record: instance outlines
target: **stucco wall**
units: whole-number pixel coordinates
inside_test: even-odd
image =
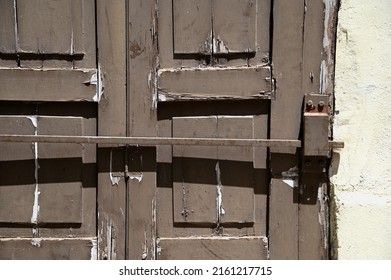
[[[333,244],[338,250],[338,259],[391,259],[391,0],[370,1],[366,0],[341,0],[339,15],[337,37],[335,99],[336,111],[334,129],[334,139],[345,141],[345,148],[334,154],[333,165],[331,171],[331,182],[334,189],[336,206],[335,234]]]

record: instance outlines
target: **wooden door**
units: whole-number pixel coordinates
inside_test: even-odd
[[[97,103],[99,96],[96,89],[97,80],[94,1],[4,0],[0,4],[0,134],[40,135],[96,135]],[[96,257],[96,152],[95,145],[85,144],[13,143],[0,143],[0,259],[88,259]]]
[[[0,2],[0,56],[0,134],[104,136],[190,138],[278,139],[303,140],[303,102],[305,94],[316,93],[332,96],[334,6],[327,1],[285,0],[151,0],[101,1],[5,0]],[[301,149],[294,147],[256,147],[157,145],[60,144],[38,143],[0,143],[0,259],[60,259],[319,259],[328,257],[327,186],[325,160],[314,157],[304,161]],[[323,166],[320,175],[307,166],[312,164]]]
[[[104,11],[113,17],[121,11],[126,11],[116,22],[127,21],[126,27],[110,24],[100,28],[111,31],[104,35],[100,44],[106,46],[103,58],[108,60],[101,65],[105,76],[106,120],[114,124],[110,129],[117,135],[155,137],[301,139],[303,98],[308,93],[330,93],[329,76],[332,45],[323,45],[324,40],[332,40],[325,28],[336,18],[324,17],[325,8],[329,14],[332,8],[319,1],[215,0],[180,1],[176,0],[133,0],[125,3],[98,5],[98,25],[108,23],[104,16]],[[324,176],[318,177],[309,184],[302,180],[300,148],[279,148],[172,146],[111,148],[106,153],[118,166],[125,165],[124,171],[102,178],[114,187],[101,189],[99,242],[101,258],[160,259],[235,258],[274,259],[327,258],[327,186]],[[119,90],[126,91],[126,109],[114,93]],[[111,35],[118,44],[116,50],[105,42]],[[110,59],[111,55],[119,66],[114,68]],[[114,123],[126,117],[126,123]],[[126,60],[121,59],[121,54],[127,52]],[[126,90],[121,86],[126,82]]]
[[[156,77],[158,132],[159,136],[214,138],[268,138],[269,100],[273,95],[273,81],[269,56],[270,1],[202,1],[159,1],[158,57],[159,61]],[[156,258],[163,259],[183,258],[188,259],[226,258],[251,259],[267,259],[266,215],[268,186],[267,157],[266,148],[173,146],[157,148],[158,166],[162,165],[160,180],[157,187],[157,245],[159,252]]]

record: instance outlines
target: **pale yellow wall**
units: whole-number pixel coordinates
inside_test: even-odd
[[[335,97],[336,111],[334,130],[334,138],[345,142],[345,148],[334,155],[331,181],[334,186],[337,209],[336,221],[339,259],[391,259],[391,0],[341,0],[338,25],[337,38]],[[338,172],[334,174],[338,166]]]

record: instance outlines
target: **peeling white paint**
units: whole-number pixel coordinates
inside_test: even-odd
[[[98,67],[97,72],[92,75],[90,80],[90,84],[95,85],[96,85],[96,93],[94,97],[93,96],[93,101],[94,101],[99,103],[104,93],[104,83],[103,76],[100,65],[98,65]]]
[[[34,151],[35,171],[34,169],[35,183],[34,200],[31,219],[31,223],[36,225],[38,222],[39,210],[40,212],[39,200],[40,190],[39,192],[38,177],[39,166],[38,157],[38,143],[34,141],[33,145]],[[38,116],[27,116],[27,118],[31,120],[32,123],[35,128],[35,135],[38,135]],[[33,227],[33,233],[34,237],[37,233],[37,230]]]
[[[292,188],[296,187],[296,185],[295,180],[291,179],[283,179],[282,181],[287,185]]]
[[[213,40],[213,52],[216,53],[229,53],[229,50],[225,43],[219,38],[214,37]]]
[[[296,166],[291,168],[287,171],[283,171],[281,174],[283,178],[288,179],[295,178],[299,176],[299,168]]]
[[[71,35],[71,39],[70,54],[73,55],[74,53],[74,36],[73,27],[72,29]]]
[[[32,245],[39,248],[41,246],[41,242],[43,240],[40,238],[33,238],[30,243],[32,244],[30,245]]]
[[[26,118],[27,118],[31,121],[33,126],[36,128],[37,128],[37,118],[38,120],[37,116],[26,116]]]
[[[129,175],[129,179],[132,180],[138,180],[136,181],[141,182],[143,178],[143,173],[141,172],[130,172]]]
[[[19,37],[18,28],[17,11],[17,0],[12,1],[14,2],[14,22],[15,34],[16,50],[19,51]]]
[[[324,6],[325,17],[324,18],[324,29],[323,46],[324,48],[328,48],[330,43],[328,36],[328,25],[330,20],[330,16],[333,9],[334,6],[335,8],[335,0],[323,0]]]
[[[112,149],[110,152],[110,165],[109,174],[112,185],[113,186],[118,186],[119,183],[121,178],[120,176],[114,176],[112,170]]]
[[[326,93],[328,86],[328,68],[325,60],[324,59],[321,63],[320,70],[320,88],[319,90],[321,94],[326,94]]]
[[[98,243],[96,239],[95,240],[91,240],[91,246],[92,244],[91,251],[91,260],[97,260],[98,258]]]
[[[217,222],[220,223],[222,217],[225,213],[225,211],[223,207],[223,203],[222,186],[223,188],[221,181],[221,173],[219,165],[219,164],[218,160],[215,167],[216,175],[216,179],[217,183],[216,187],[217,195],[216,199],[217,213]]]
[[[167,101],[167,96],[166,95],[162,93],[158,93],[158,101],[163,101],[161,102]]]

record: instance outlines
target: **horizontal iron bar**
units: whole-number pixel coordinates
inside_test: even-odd
[[[47,135],[0,135],[0,142],[29,142],[52,143],[68,143],[91,144],[131,145],[149,146],[162,145],[182,145],[205,146],[243,146],[266,147],[294,147],[299,148],[302,146],[300,140],[267,139],[237,139],[215,138],[187,138],[165,137],[124,137],[102,136],[69,136]],[[336,142],[330,141],[330,148],[343,148],[343,142]]]

